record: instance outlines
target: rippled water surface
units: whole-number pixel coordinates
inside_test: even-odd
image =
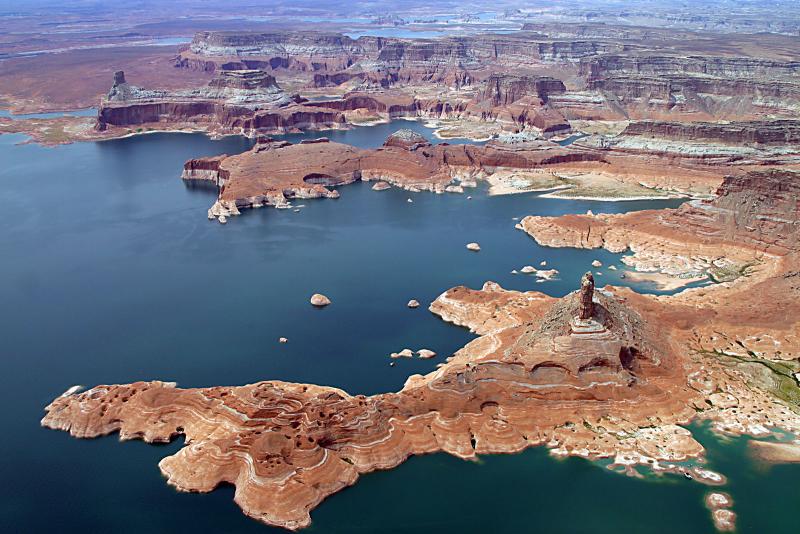
[[[8,532],[151,532],[162,531],[235,532],[271,530],[244,517],[233,502],[231,487],[205,495],[178,494],[164,483],[156,462],[181,447],[119,442],[115,436],[86,442],[38,426],[44,405],[70,386],[155,379],[173,380],[186,387],[244,383],[272,379],[320,383],[368,394],[399,389],[409,374],[426,372],[473,337],[466,330],[446,324],[422,308],[410,310],[404,305],[412,297],[426,304],[447,288],[461,284],[476,288],[491,279],[509,288],[562,295],[574,289],[594,258],[604,262],[597,284],[625,282],[606,266],[619,263],[619,256],[605,252],[542,248],[514,227],[515,218],[530,214],[618,211],[678,205],[676,201],[603,203],[539,198],[532,194],[488,198],[483,187],[467,196],[370,190],[368,183],[341,187],[341,199],[300,201],[301,211],[265,209],[247,211],[224,226],[205,219],[216,192],[183,184],[179,178],[182,162],[192,157],[245,151],[251,142],[238,136],[212,141],[198,134],[154,134],[114,141],[48,148],[20,144],[21,135],[0,135],[0,252],[0,355],[0,391],[5,405],[0,522]],[[711,532],[701,486],[672,477],[655,482],[629,479],[578,459],[553,461],[542,448],[516,455],[487,457],[469,463],[441,454],[414,458],[396,469],[364,476],[357,485],[325,501],[313,514],[312,532],[453,532],[596,531]],[[754,532],[789,531],[791,504],[800,502],[797,483],[776,495],[768,489],[800,473],[794,466],[756,472],[739,445],[719,445],[710,437],[705,439],[735,485],[734,498],[742,527]],[[389,125],[323,134],[364,147],[379,146],[391,130],[409,126],[430,135],[421,124],[398,121]],[[509,271],[542,261],[562,272],[559,280],[542,283]],[[402,360],[390,368],[387,354],[405,347],[434,349],[441,356],[432,360]],[[307,300],[314,291],[327,294],[334,303],[324,310],[312,309]],[[471,254],[463,245],[478,241],[483,251]]]

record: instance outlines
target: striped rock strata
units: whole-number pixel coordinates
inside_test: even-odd
[[[688,421],[694,411],[688,406],[697,395],[687,384],[681,361],[668,339],[660,338],[643,318],[612,296],[599,295],[597,318],[606,327],[602,333],[585,336],[570,335],[568,322],[579,305],[576,294],[559,301],[537,293],[516,294],[489,283],[483,292],[456,288],[443,295],[432,307],[479,332],[491,331],[464,347],[449,364],[425,376],[411,375],[402,391],[368,397],[350,394],[335,388],[270,381],[237,387],[181,389],[164,382],[141,382],[127,385],[99,386],[82,393],[58,398],[48,408],[43,425],[86,438],[118,431],[122,439],[140,438],[150,442],[166,442],[181,434],[187,438],[185,447],[159,464],[169,483],[181,490],[207,492],[224,482],[236,485],[235,499],[247,515],[271,524],[293,529],[309,525],[309,512],[325,497],[355,482],[361,473],[394,467],[411,455],[443,451],[468,459],[484,453],[516,452],[535,444],[579,450],[592,457],[617,456],[621,440],[611,430],[664,424],[661,435],[671,446],[660,450],[644,441],[628,441],[623,450],[674,461],[701,454],[701,446],[673,423]],[[504,301],[506,314],[498,323],[484,311]],[[584,425],[609,429],[601,437]]]
[[[466,145],[432,145],[419,135],[404,129],[391,135],[380,149],[367,150],[322,139],[294,144],[264,140],[248,152],[234,156],[193,159],[185,164],[182,177],[187,180],[209,180],[220,188],[218,201],[211,211],[214,216],[238,214],[240,209],[265,205],[285,207],[292,198],[337,198],[338,193],[330,188],[361,181],[381,181],[411,190],[442,192],[455,180],[473,180],[491,173],[500,168],[531,168],[601,160],[601,155],[590,152],[570,150],[551,143],[524,143],[512,145],[490,143],[484,146]]]

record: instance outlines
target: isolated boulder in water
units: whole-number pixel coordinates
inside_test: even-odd
[[[310,302],[313,306],[320,307],[324,307],[331,304],[330,298],[322,294],[316,293],[311,297]]]

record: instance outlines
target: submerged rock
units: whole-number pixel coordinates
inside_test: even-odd
[[[730,532],[735,530],[736,518],[736,514],[732,510],[726,509],[717,509],[712,512],[712,519],[717,530],[721,532]]]

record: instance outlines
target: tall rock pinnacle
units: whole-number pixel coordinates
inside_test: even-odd
[[[593,306],[594,280],[591,272],[586,272],[581,279],[580,300],[580,311],[579,318],[582,320],[587,320],[592,318],[593,314]]]

